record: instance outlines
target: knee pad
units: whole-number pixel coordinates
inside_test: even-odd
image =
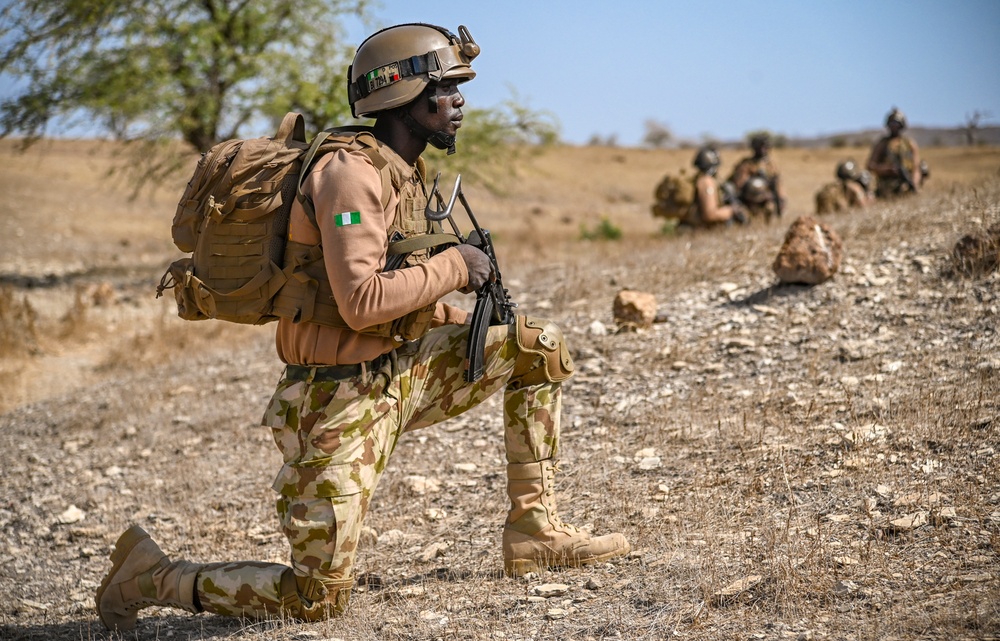
[[[575,369],[561,329],[552,321],[518,315],[516,319],[514,329],[520,353],[515,362],[513,379],[522,387],[538,384],[560,382],[569,378]]]

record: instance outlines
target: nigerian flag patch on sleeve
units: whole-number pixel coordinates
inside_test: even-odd
[[[356,211],[352,212],[346,212],[335,215],[335,222],[337,227],[360,224],[360,212]]]

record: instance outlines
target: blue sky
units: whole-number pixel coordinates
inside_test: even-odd
[[[755,0],[682,1],[678,0],[557,0],[432,3],[409,0],[374,0],[369,15],[374,24],[351,20],[346,23],[348,40],[356,46],[376,28],[405,22],[431,22],[453,30],[465,23],[483,50],[474,63],[479,77],[462,87],[469,106],[494,107],[516,95],[530,108],[555,114],[565,141],[582,145],[596,135],[604,139],[613,135],[621,145],[640,145],[649,120],[668,126],[677,137],[698,141],[707,135],[722,140],[742,139],[747,132],[762,129],[791,136],[814,136],[881,127],[887,112],[896,105],[907,114],[911,126],[959,127],[974,109],[992,114],[985,124],[1000,124],[1000,0]],[[0,78],[0,96],[10,92],[10,78]]]
[[[379,26],[414,21],[435,23],[453,30],[464,23],[483,49],[474,64],[479,76],[462,88],[470,106],[495,106],[512,96],[511,88],[533,109],[553,112],[560,122],[563,140],[583,144],[594,135],[617,135],[620,145],[640,144],[649,119],[666,125],[678,136],[696,139],[708,134],[721,139],[742,138],[747,131],[766,129],[792,136],[809,136],[880,127],[892,105],[903,109],[912,125],[959,126],[974,109],[992,113],[991,123],[1000,122],[1000,0],[844,0],[836,2],[777,0],[696,2],[620,0],[613,2],[556,0],[444,3],[383,0],[370,11]],[[356,46],[371,28],[352,21],[347,32]]]

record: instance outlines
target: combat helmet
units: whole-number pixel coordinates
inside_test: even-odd
[[[751,149],[759,154],[765,147],[770,148],[771,144],[770,134],[764,132],[755,134],[751,137],[750,142]]]
[[[703,147],[697,153],[693,161],[693,166],[702,172],[711,175],[715,174],[721,162],[717,151],[711,147]]]
[[[752,205],[760,205],[768,202],[771,198],[770,186],[766,178],[758,175],[754,175],[745,182],[740,194],[740,200],[745,203]]]
[[[847,160],[838,164],[836,171],[836,177],[841,180],[847,180],[856,179],[858,174],[857,166],[853,160]]]
[[[890,113],[887,115],[885,125],[888,126],[892,123],[895,122],[903,128],[907,128],[907,122],[905,114],[897,108],[893,107]]]
[[[404,105],[418,98],[429,84],[445,79],[453,79],[464,82],[476,77],[470,63],[481,51],[465,26],[459,26],[457,36],[443,27],[422,23],[407,23],[386,28],[370,36],[360,45],[348,70],[348,96],[353,117],[371,117],[380,112]]]

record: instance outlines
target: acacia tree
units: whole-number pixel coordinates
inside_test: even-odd
[[[362,17],[368,0],[22,0],[0,9],[0,72],[19,79],[23,91],[0,102],[0,134],[22,133],[28,143],[45,134],[49,123],[88,123],[126,141],[152,141],[179,137],[200,151],[237,134],[244,125],[260,117],[271,118],[289,108],[303,111],[311,128],[320,129],[349,114],[343,81],[350,50],[340,44],[342,31],[339,19],[351,12]]]

